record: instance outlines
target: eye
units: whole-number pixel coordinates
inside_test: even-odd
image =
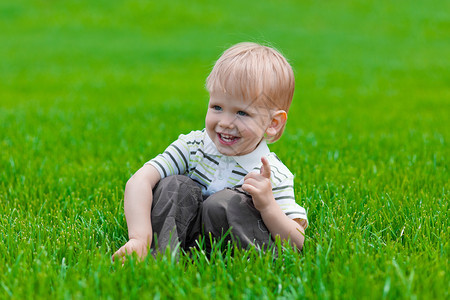
[[[213,105],[211,108],[216,111],[222,111],[222,107],[221,107],[217,105]]]
[[[236,113],[240,116],[248,116],[248,113],[247,113],[243,111],[239,111]]]

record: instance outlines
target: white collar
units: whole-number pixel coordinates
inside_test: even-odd
[[[261,162],[261,157],[266,156],[271,152],[268,147],[267,142],[263,139],[255,149],[250,153],[244,155],[238,156],[231,156],[234,160],[248,172],[250,172],[256,167],[260,167],[262,163]],[[204,152],[211,155],[225,156],[219,152],[211,139],[205,129],[204,134]]]

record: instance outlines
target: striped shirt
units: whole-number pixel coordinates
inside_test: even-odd
[[[180,135],[178,139],[169,146],[164,152],[146,163],[153,165],[159,172],[162,178],[172,175],[180,174],[189,176],[191,179],[201,186],[203,195],[208,196],[225,188],[239,188],[243,185],[244,177],[250,172],[259,172],[262,164],[261,157],[266,156],[269,162],[271,169],[271,177],[272,189],[275,199],[285,214],[292,219],[301,219],[304,227],[307,228],[307,217],[306,210],[295,202],[294,187],[294,176],[275,154],[270,151],[264,139],[254,151],[248,154],[240,156],[227,156],[220,153],[217,149],[205,130],[200,131],[193,131],[186,135]]]

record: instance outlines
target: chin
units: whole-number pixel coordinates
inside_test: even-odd
[[[239,154],[239,153],[231,149],[222,149],[222,147],[217,147],[217,144],[216,146],[217,150],[222,154],[226,156],[238,156]]]

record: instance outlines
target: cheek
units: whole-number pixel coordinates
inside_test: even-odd
[[[207,113],[205,118],[205,122],[208,123],[209,122],[211,118],[210,113]]]
[[[264,124],[258,123],[258,120],[252,119],[250,120],[246,120],[246,122],[241,122],[241,128],[243,128],[243,130],[252,134],[259,134],[264,131]]]
[[[212,114],[207,114],[205,120],[206,127],[207,126],[213,126],[215,124],[215,120],[214,116],[210,115]]]

